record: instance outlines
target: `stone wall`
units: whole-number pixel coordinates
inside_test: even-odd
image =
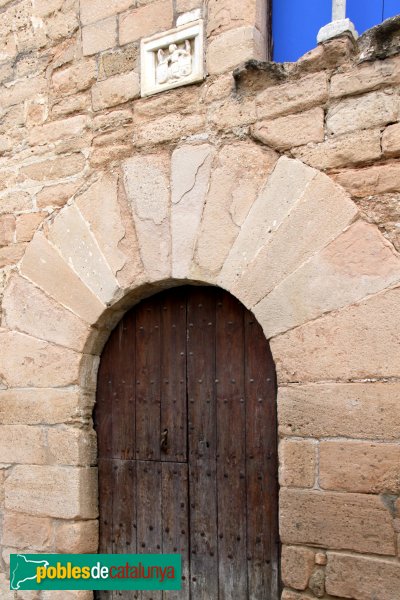
[[[278,372],[283,600],[350,598],[357,600],[400,600],[400,366],[399,361],[400,225],[400,23],[394,18],[355,43],[346,36],[324,43],[294,64],[278,65],[260,62],[266,55],[265,3],[260,0],[209,0],[204,7],[198,0],[19,0],[0,0],[0,33],[5,42],[0,50],[0,350],[0,598],[86,600],[91,594],[8,592],[8,554],[18,551],[93,552],[97,550],[97,485],[95,436],[91,420],[99,355],[110,330],[129,306],[160,288],[191,281],[217,284],[231,292],[255,313],[270,341]],[[202,83],[140,99],[139,38],[173,27],[177,15],[202,6],[207,30],[207,79]]]

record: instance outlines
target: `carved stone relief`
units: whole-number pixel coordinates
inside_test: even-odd
[[[204,60],[203,21],[199,19],[163,33],[142,40],[141,45],[141,96],[148,96],[172,88],[200,81],[204,78]]]

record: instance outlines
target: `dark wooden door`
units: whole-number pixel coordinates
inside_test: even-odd
[[[100,553],[181,553],[183,567],[182,590],[178,592],[100,592],[98,598],[193,600],[277,600],[279,596],[278,569],[279,560],[275,370],[268,343],[254,317],[233,297],[217,288],[192,286],[172,289],[143,301],[126,314],[112,334],[103,352],[99,369],[95,424],[98,436],[99,467]]]

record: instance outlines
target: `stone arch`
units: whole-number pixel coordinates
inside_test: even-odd
[[[38,422],[65,424],[65,429],[49,431],[46,454],[37,467],[16,466],[6,484],[6,502],[23,512],[88,523],[97,517],[95,447],[90,420],[99,355],[112,327],[135,302],[161,288],[188,282],[215,284],[230,292],[255,314],[271,344],[281,386],[300,381],[306,372],[306,381],[353,381],[372,376],[385,377],[395,376],[394,363],[387,361],[388,341],[395,330],[396,300],[400,278],[400,258],[376,227],[363,221],[347,193],[325,174],[249,141],[239,141],[220,146],[199,140],[182,144],[171,154],[135,155],[107,172],[99,173],[61,211],[37,232],[4,292],[2,346],[9,348],[0,368],[0,382],[10,390],[10,407],[19,399],[28,420],[36,409]],[[380,340],[376,329],[369,330],[369,323],[379,315],[385,322],[386,332]],[[45,507],[41,508],[39,487],[53,490]],[[362,346],[367,338],[375,346],[376,356]],[[348,351],[356,341],[355,360],[348,361]],[[72,426],[80,418],[87,426]]]

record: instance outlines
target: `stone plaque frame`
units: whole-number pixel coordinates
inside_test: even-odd
[[[204,26],[202,18],[162,33],[156,34],[152,36],[141,40],[141,96],[144,97],[159,93],[163,91],[190,84],[203,80],[205,76],[204,57]],[[157,79],[157,74],[158,54],[159,50],[166,53],[171,45],[176,45],[178,49],[183,47],[189,41],[191,58],[190,65],[190,72],[186,75],[182,74],[170,78],[161,84]]]

